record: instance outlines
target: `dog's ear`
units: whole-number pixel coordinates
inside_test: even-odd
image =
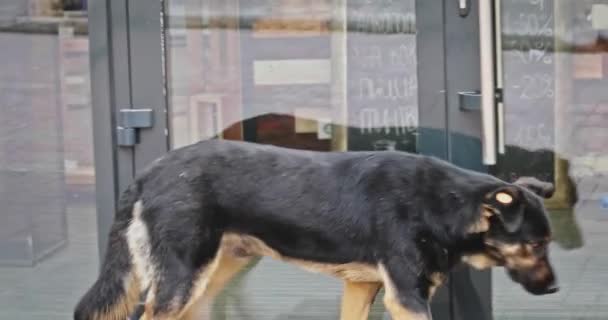
[[[522,194],[515,186],[503,186],[489,193],[485,196],[484,205],[491,215],[495,216],[503,225],[506,231],[510,233],[516,232],[521,227],[524,217],[524,205],[522,202]]]
[[[515,181],[514,184],[524,187],[528,189],[536,194],[541,197],[548,199],[552,197],[554,193],[555,189],[553,184],[551,183],[541,181],[533,177],[521,177]]]

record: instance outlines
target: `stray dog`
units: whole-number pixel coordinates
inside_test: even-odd
[[[256,257],[265,256],[297,265],[307,270],[337,277],[345,281],[341,320],[367,320],[370,305],[381,286],[385,288],[384,305],[394,320],[430,320],[429,301],[452,267],[462,261],[480,269],[504,265],[511,278],[533,294],[548,294],[558,290],[547,250],[552,235],[541,197],[550,197],[554,186],[528,177],[511,184],[488,175],[462,169],[435,158],[401,152],[312,152],[234,141],[208,140],[172,151],[152,164],[123,193],[110,235],[107,253],[99,278],[77,305],[74,315],[75,320],[126,319],[134,309],[141,295],[145,294],[144,319],[195,319],[198,309],[206,306],[234,275]]]

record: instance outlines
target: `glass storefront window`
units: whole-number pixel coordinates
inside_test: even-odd
[[[497,175],[507,180],[514,179],[521,175],[533,175],[556,184],[556,194],[545,204],[550,208],[554,234],[551,256],[558,276],[561,289],[557,294],[540,297],[527,296],[500,270],[493,271],[493,305],[495,320],[554,319],[608,319],[608,296],[604,293],[608,282],[607,266],[608,224],[608,117],[608,8],[608,1],[597,0],[563,1],[536,0],[532,1],[502,0],[500,10],[502,27],[506,153],[499,162]]]
[[[165,2],[167,74],[172,147],[176,147],[216,136],[320,151],[355,149],[391,148],[416,151],[416,128],[418,123],[415,20],[414,1],[347,1],[318,0],[296,1],[292,0],[224,1],[202,0],[192,1],[174,0]]]
[[[88,23],[85,1],[67,0],[1,0],[0,5],[0,56],[2,63],[0,70],[0,221],[0,319],[71,319],[74,304],[96,275],[98,266],[97,225],[96,221],[92,127],[89,76]]]
[[[213,137],[269,144],[292,148],[322,151],[364,150],[392,150],[417,151],[418,118],[418,94],[415,0],[166,0],[164,6],[166,77],[171,147],[175,148]],[[244,272],[216,302],[213,319],[338,319],[341,282],[312,274],[269,259],[262,259],[253,270]],[[383,309],[379,301],[372,312],[374,319],[381,317]]]

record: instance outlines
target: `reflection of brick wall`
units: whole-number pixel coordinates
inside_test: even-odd
[[[565,112],[562,116],[565,129],[560,133],[564,140],[566,149],[571,161],[571,174],[576,182],[579,195],[582,199],[599,199],[608,192],[608,64],[608,38],[600,36],[603,32],[599,32],[595,41],[574,48],[571,60],[571,96]]]
[[[608,139],[608,95],[605,90],[608,86],[608,40],[598,36],[598,40],[588,45],[576,47],[572,60],[572,73],[573,91],[572,104],[567,115],[573,125],[569,145],[572,154],[584,156],[595,155],[599,156],[603,155],[608,156],[608,147],[606,143]]]
[[[29,0],[29,16],[56,16],[60,14],[62,5],[61,0]]]
[[[242,139],[242,128],[240,122],[242,118],[241,93],[241,73],[239,40],[240,32],[237,19],[226,19],[220,20],[211,20],[206,28],[197,27],[195,20],[185,22],[188,29],[172,28],[168,30],[167,44],[168,48],[168,82],[171,110],[170,119],[172,127],[171,139],[173,148],[196,142],[201,138],[190,126],[190,117],[203,117],[196,109],[190,108],[192,103],[202,95],[216,96],[221,102],[221,125],[223,130],[222,134],[224,138],[238,140]],[[232,13],[237,12],[238,0],[212,0],[205,3],[210,7],[206,9],[212,12],[221,12]],[[182,9],[177,3],[173,1],[170,13]],[[188,4],[189,9],[196,8],[200,3],[193,2]],[[177,15],[170,17],[175,21],[181,18]]]
[[[61,93],[60,99],[62,107],[64,136],[64,145],[68,172],[72,164],[81,167],[93,167],[93,150],[91,108],[90,93],[89,61],[88,38],[79,36],[73,36],[70,32],[71,28],[65,28],[59,38],[59,58]]]
[[[0,33],[0,43],[3,43],[2,54],[5,62],[0,70],[0,106],[2,107],[0,117],[0,203],[2,207],[0,217],[3,221],[0,228],[0,264],[30,264],[65,243],[67,232],[65,221],[65,209],[66,205],[63,158],[63,132],[61,113],[61,109],[57,102],[59,92],[57,58],[57,42],[54,36],[32,34]]]

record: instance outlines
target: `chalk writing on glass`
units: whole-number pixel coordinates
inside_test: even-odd
[[[513,145],[524,146],[530,148],[539,148],[548,147],[552,145],[552,133],[548,127],[543,123],[536,124],[522,125],[516,128],[511,128],[511,130],[515,130],[515,134],[512,139]]]
[[[552,98],[554,95],[554,80],[552,75],[543,73],[539,73],[535,74],[527,74],[522,76],[519,84],[514,85],[514,88],[520,88],[521,92],[520,97],[522,99],[531,100],[535,100],[547,98]]]
[[[359,94],[357,98],[371,100],[382,99],[397,100],[415,97],[417,90],[417,80],[415,75],[408,76],[407,74],[403,76],[387,77],[378,76],[380,77],[361,77],[359,80]]]
[[[374,12],[366,13],[368,12],[356,11],[354,10],[349,13],[349,19],[354,22],[351,25],[351,31],[356,31],[369,33],[384,34],[407,33],[412,33],[415,29],[415,13],[383,12],[385,13]]]
[[[401,107],[397,108],[386,108],[382,109],[376,108],[363,108],[359,115],[359,126],[361,134],[368,134],[379,133],[400,135],[404,135],[415,130],[417,123],[417,116],[416,107]]]
[[[416,61],[416,47],[413,45],[402,44],[393,48],[386,46],[373,45],[363,46],[352,46],[352,59],[356,59],[358,66],[362,69],[376,69],[384,67],[414,68]]]
[[[540,11],[544,11],[545,7],[545,1],[547,0],[530,0],[530,4],[534,5],[532,6],[537,6]]]

